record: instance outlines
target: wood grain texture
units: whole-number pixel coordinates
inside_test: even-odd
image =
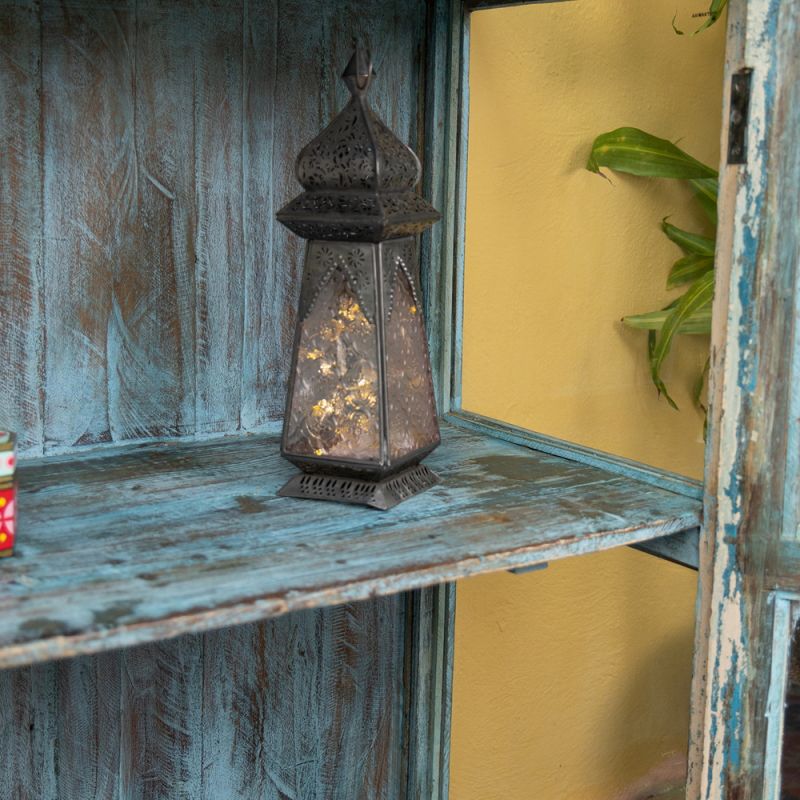
[[[454,303],[454,281],[456,277],[456,255],[457,241],[464,233],[458,225],[464,214],[459,195],[459,157],[460,116],[463,106],[460,93],[463,49],[467,46],[465,10],[462,0],[437,0],[432,3],[428,23],[425,81],[425,128],[423,158],[423,193],[442,214],[442,220],[421,238],[421,263],[427,266],[422,275],[422,287],[425,300],[425,313],[437,406],[441,414],[450,411],[453,360],[456,356],[453,321]]]
[[[0,336],[6,377],[4,390],[0,395],[0,428],[19,431],[18,443],[19,449],[41,453],[43,411],[40,394],[44,332],[42,324],[43,306],[42,240],[41,231],[42,207],[42,177],[40,121],[41,85],[41,60],[39,7],[32,4],[22,9],[0,5],[0,174],[0,253],[3,259],[0,274]]]
[[[407,660],[408,679],[406,683],[407,700],[405,722],[407,730],[406,748],[408,761],[405,784],[402,799],[425,798],[432,800],[447,800],[449,785],[450,723],[452,700],[452,673],[454,662],[454,633],[456,584],[440,584],[425,590],[409,593],[409,614],[413,624],[408,626],[408,635],[412,641]]]
[[[193,164],[194,142],[194,29],[186,23],[185,8],[140,1],[134,8],[124,47],[128,112],[125,145],[126,184],[128,189],[129,218],[112,272],[112,309],[108,330],[108,357],[112,372],[109,387],[110,436],[115,440],[192,433],[195,429],[194,390],[195,386],[194,331],[196,216],[193,208],[196,186]]]
[[[201,637],[185,637],[173,642],[158,642],[119,653],[121,680],[119,705],[121,733],[119,747],[120,771],[119,795],[145,800],[195,800],[201,796],[204,721],[202,711],[203,642]],[[213,726],[215,721],[212,717],[208,723]]]
[[[0,793],[10,800],[202,800],[287,800],[399,800],[405,771],[404,686],[409,680],[403,663],[426,657],[406,650],[406,596],[394,597],[289,615],[280,619],[93,656],[0,672],[0,742],[7,764],[0,774]]]
[[[798,504],[797,455],[798,427],[796,378],[800,361],[800,335],[798,329],[800,249],[797,186],[800,181],[800,61],[800,7],[772,0],[742,0],[730,3],[726,77],[745,66],[753,69],[746,165],[722,165],[717,246],[717,277],[712,338],[711,424],[706,475],[705,534],[701,544],[701,581],[694,684],[688,799],[761,798],[765,762],[778,763],[777,754],[767,752],[766,724],[774,609],[770,591],[797,585],[800,568],[794,543]],[[727,122],[723,123],[723,152],[727,152]]]
[[[17,553],[0,571],[0,665],[4,666],[122,646],[278,615],[290,610],[331,605],[438,583],[477,573],[514,567],[636,542],[699,526],[699,502],[634,480],[445,425],[442,446],[425,462],[442,475],[444,483],[384,514],[364,508],[276,497],[277,490],[294,471],[279,455],[278,436],[248,437],[202,443],[149,445],[46,458],[19,470],[22,536]]]
[[[446,420],[457,426],[553,455],[602,469],[608,472],[625,476],[661,488],[697,499],[703,498],[703,485],[701,481],[639,462],[522,428],[513,424],[493,419],[469,411],[457,411],[444,416]]]
[[[196,365],[195,388],[196,432],[205,433],[235,430],[240,427],[241,383],[243,322],[244,252],[242,214],[243,70],[243,4],[227,3],[192,10],[191,21],[196,33],[194,76],[194,165],[196,177],[195,209],[197,216],[196,245],[195,350]]]
[[[56,749],[52,746],[57,736],[57,697],[56,686],[57,664],[46,664],[0,673],[0,734],[2,738],[5,763],[0,773],[0,796],[14,800],[36,800],[56,797]]]
[[[45,306],[45,375],[42,385],[45,407],[44,448],[57,444],[78,445],[111,440],[108,403],[109,394],[108,331],[113,306],[112,271],[130,219],[133,185],[129,171],[128,139],[130,114],[129,68],[126,53],[132,22],[129,3],[121,0],[96,9],[44,4],[42,11],[43,151],[44,219],[39,235],[44,236]]]
[[[70,659],[57,663],[47,690],[56,694],[55,725],[52,741],[47,744],[54,754],[57,767],[53,781],[56,796],[60,798],[85,798],[89,800],[118,800],[121,761],[119,748],[122,737],[122,722],[120,713],[121,681],[119,653],[112,652],[93,657]],[[0,673],[0,684],[10,679],[14,672]]]
[[[267,426],[282,415],[304,243],[276,225],[273,212],[299,190],[292,168],[299,148],[319,132],[346,98],[338,77],[357,37],[374,49],[379,75],[371,94],[377,109],[403,138],[420,148],[424,101],[420,88],[427,5],[423,0],[372,0],[356,3],[233,0],[172,3],[165,0],[110,0],[99,5],[79,0],[5,3],[0,11],[0,97],[7,112],[0,119],[0,174],[1,251],[10,267],[0,278],[3,309],[0,344],[11,359],[14,389],[0,395],[0,426],[18,430],[24,455],[61,452],[85,445],[155,437],[227,433]]]

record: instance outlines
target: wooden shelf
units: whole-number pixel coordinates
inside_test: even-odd
[[[294,470],[278,456],[278,436],[249,436],[198,443],[147,444],[32,462],[20,467],[20,536],[16,557],[0,562],[0,668],[126,646],[188,633],[425,586],[483,572],[513,568],[642,541],[697,528],[701,502],[594,466],[581,464],[444,423],[442,446],[425,462],[443,476],[443,484],[384,513],[359,507],[276,497],[276,491]]]

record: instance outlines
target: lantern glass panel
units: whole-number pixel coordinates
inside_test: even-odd
[[[392,461],[399,461],[409,454],[439,443],[439,432],[424,327],[420,308],[412,290],[408,276],[402,269],[395,271],[391,305],[386,323],[386,346],[389,450]]]
[[[286,452],[296,455],[377,461],[380,457],[379,400],[377,362],[377,341],[375,325],[368,321],[343,271],[336,270],[322,287],[307,316],[300,323],[294,381],[286,433]]]

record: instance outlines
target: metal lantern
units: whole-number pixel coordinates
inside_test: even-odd
[[[303,470],[280,489],[282,495],[356,503],[386,509],[438,482],[438,477],[419,462],[440,443],[440,439],[418,280],[417,234],[440,218],[440,214],[413,189],[420,179],[421,165],[413,151],[399,140],[367,104],[366,93],[374,73],[368,54],[358,47],[342,76],[351,94],[349,102],[325,130],[299,153],[295,171],[305,191],[278,212],[277,219],[299,236],[308,239],[282,440],[282,455]]]

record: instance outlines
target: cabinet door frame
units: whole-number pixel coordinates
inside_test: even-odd
[[[800,3],[775,0],[730,0],[724,88],[715,299],[713,313],[710,392],[711,410],[705,474],[705,524],[700,547],[700,571],[687,800],[735,800],[760,797],[778,762],[765,720],[773,662],[774,591],[800,589],[800,533],[798,529],[800,420],[798,392],[791,389],[800,378],[800,310],[798,276],[800,257],[800,216],[797,187],[800,183],[800,58]],[[742,69],[750,69],[750,94],[745,163],[727,163],[732,77]]]

